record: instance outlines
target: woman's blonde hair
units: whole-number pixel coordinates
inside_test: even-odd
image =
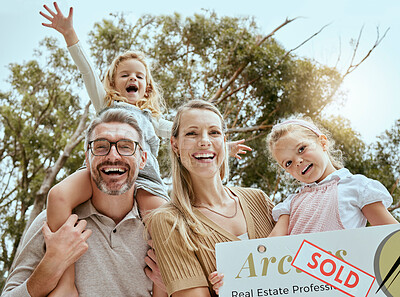
[[[151,217],[158,214],[161,215],[170,214],[169,217],[174,217],[174,223],[171,232],[177,229],[183,240],[191,250],[197,250],[200,244],[191,234],[201,236],[208,234],[202,223],[193,212],[193,205],[195,197],[192,179],[188,171],[183,165],[178,154],[170,149],[172,168],[172,179],[173,187],[171,195],[171,202],[155,210],[150,216],[149,222],[151,226]],[[223,117],[217,108],[212,104],[203,100],[191,100],[179,108],[173,123],[171,136],[178,139],[182,115],[187,111],[195,109],[204,110],[208,110],[217,114],[221,121],[221,127],[224,132],[226,127]],[[228,176],[229,170],[227,146],[225,144],[225,156],[220,168],[219,173],[221,180]]]
[[[115,101],[121,101],[125,102],[128,100],[120,94],[116,89],[115,84],[115,78],[117,71],[117,69],[121,63],[127,60],[132,59],[136,60],[142,63],[146,70],[146,93],[144,97],[138,100],[135,105],[141,109],[148,109],[152,112],[153,116],[160,116],[164,107],[164,100],[162,95],[162,91],[158,84],[154,80],[151,74],[150,66],[146,59],[144,54],[140,52],[132,51],[128,51],[115,58],[109,67],[106,73],[104,78],[103,83],[106,93],[105,101],[109,107]]]
[[[315,130],[319,131],[321,133],[327,137],[327,153],[330,160],[335,169],[340,169],[344,167],[343,162],[342,152],[338,149],[335,148],[335,142],[332,137],[330,132],[325,129],[321,127],[316,125],[310,118],[306,117],[296,117],[296,118],[287,120],[287,123],[279,124],[275,125],[270,132],[267,137],[267,142],[270,155],[274,160],[273,152],[274,146],[279,139],[284,136],[291,132],[299,131],[307,138],[315,140],[319,138]],[[302,121],[306,122],[304,126],[295,122],[298,121]]]

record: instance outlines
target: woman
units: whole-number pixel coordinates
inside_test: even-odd
[[[266,237],[271,233],[274,224],[271,215],[273,204],[261,190],[223,186],[223,180],[228,171],[226,140],[224,133],[225,126],[222,116],[216,107],[204,100],[192,100],[179,109],[173,124],[171,142],[173,185],[173,189],[170,202],[153,212],[149,223],[158,262],[168,294],[174,297],[185,296],[216,296],[208,279],[208,275],[216,270],[215,243]]]

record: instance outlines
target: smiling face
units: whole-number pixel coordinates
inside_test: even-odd
[[[305,183],[320,182],[330,174],[336,170],[333,166],[326,151],[327,143],[326,137],[322,135],[318,138],[312,138],[306,135],[301,131],[293,131],[285,134],[274,144],[272,151],[273,156],[281,167],[296,179]]]
[[[146,78],[146,69],[143,63],[138,60],[134,59],[127,59],[120,63],[117,68],[115,73],[114,80],[115,88],[121,95],[127,99],[129,104],[135,104],[138,100],[143,98],[147,95],[146,92],[147,83]]]
[[[182,164],[187,170],[193,179],[194,176],[205,178],[213,178],[220,175],[220,169],[225,157],[225,138],[223,133],[221,120],[217,114],[209,110],[196,108],[184,111],[181,116],[178,135],[171,138],[172,149],[179,157]]]
[[[121,195],[131,189],[137,177],[139,170],[144,167],[147,155],[138,148],[133,156],[121,156],[117,151],[115,146],[112,146],[109,153],[105,156],[94,156],[89,149],[86,153],[86,164],[90,171],[92,180],[100,191],[109,195]],[[91,140],[102,139],[106,139],[111,142],[115,142],[122,139],[136,141],[140,140],[138,133],[133,127],[128,124],[114,122],[109,123],[104,123],[100,124],[94,129],[90,138]]]

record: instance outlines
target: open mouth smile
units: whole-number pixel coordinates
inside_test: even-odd
[[[124,174],[128,171],[126,168],[118,167],[104,167],[99,170],[104,174],[110,176],[120,176]]]
[[[215,153],[208,152],[206,153],[197,153],[193,154],[193,157],[198,160],[212,160],[214,159],[216,155]]]
[[[127,92],[130,93],[136,93],[138,91],[138,87],[135,85],[129,85],[126,89]]]
[[[306,165],[306,168],[301,172],[303,176],[305,174],[308,172],[309,172],[309,171],[313,166],[312,162],[311,165],[310,163],[307,167]]]

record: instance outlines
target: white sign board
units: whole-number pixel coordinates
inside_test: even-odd
[[[347,230],[287,236],[222,243],[216,244],[217,271],[224,274],[224,283],[219,292],[221,297],[305,296],[310,297],[329,297],[352,296],[356,297],[377,296],[400,296],[400,224]]]

